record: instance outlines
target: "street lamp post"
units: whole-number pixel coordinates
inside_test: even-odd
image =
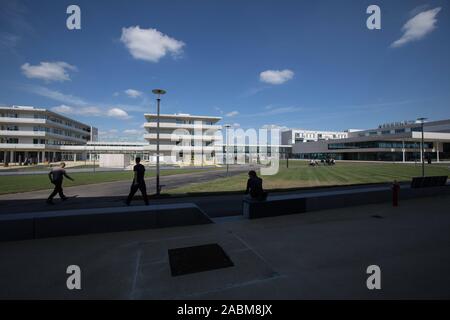
[[[156,152],[156,161],[157,159],[156,168],[156,195],[160,195],[161,188],[160,185],[160,154],[159,156],[160,150],[160,140],[159,136],[160,132],[160,96],[166,93],[166,91],[161,89],[155,89],[151,91],[157,95],[157,132],[156,143],[157,147]]]
[[[426,176],[425,175],[425,170],[424,166],[425,162],[424,155],[424,122],[428,119],[423,117],[417,119],[421,124],[421,153],[422,171],[422,177]]]
[[[228,152],[228,129],[231,128],[231,125],[227,124],[223,126],[226,128],[225,134],[226,132],[226,171],[228,177],[229,169]]]

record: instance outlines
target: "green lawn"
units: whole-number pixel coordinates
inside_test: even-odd
[[[338,163],[334,166],[309,167],[307,162],[290,160],[288,169],[285,162],[281,162],[278,174],[271,176],[263,176],[264,182],[264,188],[269,190],[332,185],[340,185],[385,182],[390,182],[395,179],[399,181],[409,181],[412,177],[421,175],[421,168],[420,164],[355,163]],[[235,191],[241,191],[245,189],[247,175],[243,173],[229,178],[221,178],[208,182],[187,184],[178,188],[166,190],[165,193],[178,194]],[[0,194],[32,191],[52,188],[47,175],[30,175],[0,176]],[[66,178],[65,187],[105,182],[127,180],[131,180],[133,175],[132,171],[123,171],[87,173],[71,173],[69,168],[68,173],[75,179],[74,183]],[[449,164],[434,165],[425,165],[425,175],[450,175]],[[161,175],[171,175],[183,173],[199,172],[199,169],[180,169],[162,170]],[[145,176],[149,177],[155,176],[155,172],[149,170]],[[205,170],[215,170],[215,168],[202,169]]]
[[[60,165],[56,164],[51,164],[53,165],[36,165],[22,166],[18,166],[7,168],[2,168],[0,172],[17,172],[38,171],[48,171],[53,167],[57,167]],[[78,165],[76,166],[72,166],[66,168],[68,169],[93,169],[94,165]],[[94,166],[97,168],[100,166],[96,165]]]
[[[23,192],[47,189],[52,188],[47,174],[40,174],[36,175],[24,175],[0,176],[0,194]],[[64,185],[65,187],[90,184],[115,181],[127,180],[131,180],[133,176],[133,171],[94,172],[78,173],[70,173],[70,167],[67,171],[69,175],[75,179],[75,181],[71,181],[65,178]],[[162,170],[160,174],[164,176],[185,173],[198,172],[201,170],[215,170],[215,168],[201,169],[192,169],[187,168],[183,169],[178,169]],[[155,176],[155,170],[149,171],[146,172],[146,177],[150,177]]]
[[[268,190],[320,186],[391,182],[395,179],[399,181],[410,181],[413,176],[421,176],[421,165],[393,163],[392,164],[380,163],[345,163],[339,162],[334,166],[328,166],[310,167],[307,162],[290,160],[288,169],[285,162],[280,163],[280,169],[277,175],[269,176],[261,176],[264,180],[264,188]],[[191,184],[174,189],[165,191],[174,194],[219,192],[224,191],[241,191],[245,190],[247,176],[245,173],[227,178],[222,178],[208,182]],[[425,175],[450,175],[449,164],[444,165],[425,165]]]

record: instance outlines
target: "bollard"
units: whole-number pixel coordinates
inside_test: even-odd
[[[399,196],[400,186],[396,179],[393,183],[392,186],[392,201],[393,207],[397,207],[398,205]]]

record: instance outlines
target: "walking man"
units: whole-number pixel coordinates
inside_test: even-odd
[[[137,156],[135,160],[136,164],[133,169],[134,173],[134,177],[133,182],[130,189],[130,192],[126,201],[126,205],[130,205],[132,199],[134,195],[138,189],[141,191],[145,204],[148,205],[149,203],[147,194],[146,190],[146,186],[144,178],[145,172],[145,167],[141,164],[140,163],[141,158]]]
[[[63,178],[64,176],[70,180],[75,180],[68,176],[67,174],[64,168],[65,168],[65,163],[61,161],[60,167],[53,168],[49,173],[48,175],[51,182],[51,183],[55,185],[53,192],[50,195],[47,200],[48,205],[49,204],[54,204],[53,199],[56,194],[59,194],[60,198],[64,201],[68,198],[64,195],[62,186],[63,182]]]

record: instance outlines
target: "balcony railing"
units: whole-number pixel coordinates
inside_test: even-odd
[[[36,138],[53,137],[62,140],[67,140],[76,141],[81,143],[85,143],[87,141],[86,139],[68,136],[51,132],[43,131],[31,131],[9,130],[0,130],[0,136],[17,137],[38,137]]]
[[[17,124],[23,124],[42,125],[46,125],[61,128],[67,130],[76,132],[89,135],[90,133],[91,132],[85,130],[74,127],[68,126],[64,124],[47,119],[31,118],[22,118],[4,117],[0,117],[0,123]]]
[[[207,135],[187,135],[167,134],[160,134],[160,140],[178,141],[179,140],[200,140],[207,141],[220,140],[220,137],[213,136]],[[155,133],[149,133],[151,134],[146,134],[145,133],[144,138],[150,140],[156,140],[157,138],[157,134]]]
[[[182,124],[176,123],[160,122],[160,128],[172,128],[176,129],[178,128],[183,129],[183,128],[187,129],[191,129],[200,128],[200,126],[195,124]],[[212,125],[202,124],[201,126],[202,130],[219,130],[223,127],[220,125]],[[155,122],[148,122],[144,124],[144,128],[155,128],[157,127],[157,123]]]

